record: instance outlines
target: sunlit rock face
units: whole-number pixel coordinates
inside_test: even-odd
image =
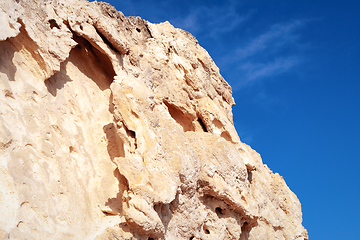
[[[282,177],[271,172],[254,150],[241,142],[233,125],[231,107],[234,103],[231,89],[208,54],[188,32],[175,28],[168,23],[152,24],[138,17],[126,17],[108,4],[81,0],[29,1],[1,0],[0,6],[0,239],[176,239],[307,239],[307,233],[302,224],[301,207],[296,195],[290,191]]]

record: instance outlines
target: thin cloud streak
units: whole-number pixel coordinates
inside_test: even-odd
[[[170,19],[170,23],[193,34],[197,32],[199,28],[198,19],[198,14],[199,10],[195,10],[192,12],[184,18],[179,18],[171,20]]]
[[[218,7],[214,6],[210,7],[206,6],[202,6],[192,9],[188,15],[184,17],[180,17],[170,20],[170,22],[177,27],[184,29],[195,35],[200,34],[205,37],[215,38],[220,35],[232,31],[251,17],[252,11],[245,15],[241,15],[236,12],[236,1],[231,1],[222,7]]]
[[[219,61],[220,68],[232,68],[240,77],[237,82],[232,84],[234,90],[238,89],[252,82],[262,79],[280,74],[289,71],[303,62],[303,57],[301,54],[301,46],[298,44],[300,35],[296,32],[310,20],[302,20],[297,20],[285,23],[277,24],[272,25],[269,30],[255,37],[246,44],[244,46],[238,47],[234,50],[230,50],[228,54]],[[291,52],[286,51],[291,48]]]
[[[282,24],[276,24],[271,27],[269,31],[252,40],[246,47],[242,48],[238,48],[235,52],[235,56],[237,60],[241,60],[254,55],[270,47],[278,49],[286,44],[290,43],[294,43],[297,39],[297,35],[293,32],[306,23],[304,20],[296,20],[298,21]]]
[[[276,59],[273,61],[266,63],[254,63],[248,62],[241,65],[240,68],[245,74],[245,80],[243,84],[265,77],[279,74],[287,71],[301,62],[301,58],[298,56],[291,56],[289,57]]]

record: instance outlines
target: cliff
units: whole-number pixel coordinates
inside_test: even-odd
[[[138,17],[126,17],[108,4],[81,0],[28,1],[18,0],[0,0],[0,239],[194,239],[239,239],[243,240],[278,239],[295,240],[308,239],[306,231],[303,227],[300,203],[295,194],[290,191],[282,177],[273,173],[262,161],[259,154],[240,141],[233,124],[231,107],[234,103],[231,88],[222,77],[209,55],[188,32],[175,28],[168,23],[152,24]]]

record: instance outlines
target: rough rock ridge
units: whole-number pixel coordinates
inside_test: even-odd
[[[168,23],[152,24],[138,17],[126,17],[109,4],[79,0],[38,1],[34,0],[0,0],[0,239],[209,239],[280,239],[293,240],[308,239],[306,230],[302,227],[302,216],[300,204],[295,194],[290,191],[282,177],[273,173],[262,162],[259,154],[240,141],[233,124],[231,107],[234,103],[231,89],[208,54],[188,32],[175,28]]]

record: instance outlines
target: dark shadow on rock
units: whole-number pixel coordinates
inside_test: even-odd
[[[14,54],[16,51],[15,47],[7,40],[5,41],[1,41],[0,44],[0,72],[6,74],[9,80],[11,81],[15,81],[15,74],[17,70],[13,63],[12,62],[13,57],[14,59]]]
[[[55,98],[58,90],[62,89],[67,82],[71,82],[73,80],[67,75],[66,70],[66,65],[68,61],[64,61],[66,62],[61,63],[60,67],[60,71],[54,74],[53,76],[46,80],[45,81],[44,83],[47,88],[48,92],[52,94]]]
[[[47,69],[47,64],[44,59],[40,52],[39,46],[35,43],[33,39],[29,36],[27,32],[24,24],[20,18],[17,22],[21,24],[20,33],[16,36],[8,39],[1,43],[8,44],[6,48],[5,54],[2,51],[1,56],[5,56],[5,66],[8,66],[8,74],[9,79],[13,81],[16,72],[16,68],[14,64],[12,68],[9,64],[15,62],[11,61],[14,60],[14,52],[19,52],[21,57],[16,61],[21,61],[23,60],[27,61],[26,55],[30,54],[37,66],[28,66],[27,62],[23,65],[28,68],[35,68],[46,73]],[[11,56],[11,60],[7,57]],[[25,81],[28,79],[21,79]],[[20,58],[25,57],[24,59]],[[3,63],[0,65],[3,66]]]
[[[194,127],[192,123],[193,120],[190,114],[184,113],[181,109],[176,106],[165,100],[164,99],[164,104],[166,105],[171,116],[178,124],[182,126],[184,132],[189,131],[195,131]]]
[[[65,61],[61,63],[60,68],[60,72],[56,73],[50,78],[45,81],[45,84],[48,90],[53,96],[57,96],[57,90],[62,89],[67,82],[72,81],[70,77],[67,74],[66,64],[70,62],[77,67],[79,71],[94,82],[99,88],[102,91],[109,89],[115,75],[112,65],[109,59],[106,55],[102,53],[90,44],[85,38],[79,37],[74,33],[73,39],[79,44],[71,50],[69,54],[69,58]]]
[[[113,94],[111,90],[109,101],[109,112],[112,114],[114,114],[114,107],[113,98]]]
[[[158,214],[160,219],[161,219],[162,223],[164,226],[166,231],[168,227],[168,225],[173,216],[173,215],[170,209],[170,204],[157,203],[157,204],[154,205],[154,209],[157,213]]]
[[[122,200],[123,194],[125,190],[128,190],[128,182],[126,178],[119,172],[118,168],[114,171],[114,175],[117,179],[119,183],[118,185],[119,187],[119,191],[116,196],[115,198],[109,198],[105,205],[111,209],[111,212],[103,212],[106,214],[112,215],[121,214],[122,212]]]
[[[252,226],[251,228],[247,222],[244,222],[242,228],[241,226],[241,231],[240,240],[247,240],[249,239],[249,235],[252,228]]]
[[[115,74],[112,64],[108,56],[101,52],[90,44],[87,40],[83,38],[78,36],[74,33],[73,39],[79,44],[73,49],[71,51],[70,61],[85,75],[96,83],[100,90],[103,91],[110,88],[110,84],[111,84],[114,78]]]
[[[113,159],[117,157],[125,157],[124,144],[123,140],[120,138],[117,132],[116,125],[115,127],[114,123],[109,123],[103,127],[103,130],[106,135],[107,141],[108,141],[107,148],[108,153],[112,161]]]

